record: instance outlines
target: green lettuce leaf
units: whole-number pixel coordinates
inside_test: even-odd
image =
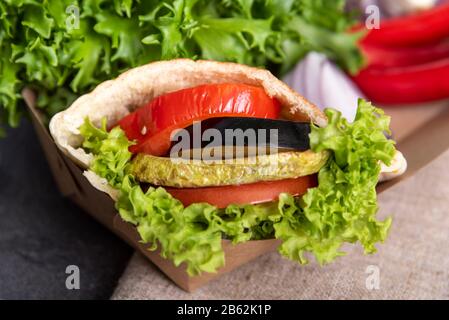
[[[300,199],[287,194],[281,194],[277,202],[253,205],[231,205],[222,210],[206,203],[199,203],[184,207],[180,201],[174,198],[162,187],[143,189],[130,173],[131,153],[127,150],[131,143],[119,126],[107,132],[105,120],[98,129],[87,118],[80,128],[80,133],[84,137],[83,148],[95,156],[89,168],[121,192],[116,207],[123,220],[135,225],[142,242],[150,245],[150,251],[159,248],[162,256],[173,261],[176,267],[185,262],[189,275],[195,275],[205,272],[214,272],[225,264],[221,239],[230,239],[234,244],[254,240],[275,238],[283,240],[279,252],[293,261],[308,263],[307,253],[313,254],[320,264],[328,263],[345,254],[340,247],[345,243],[361,243],[367,254],[376,252],[375,244],[385,240],[391,224],[391,217],[382,222],[376,219],[377,205],[376,186],[380,172],[380,161],[389,164],[395,153],[394,142],[386,138],[385,133],[389,131],[389,117],[366,101],[360,100],[357,114],[354,123],[348,123],[337,110],[325,110],[330,123],[324,128],[313,126],[310,136],[311,148],[316,151],[331,150],[332,155],[327,164],[319,171],[319,187],[312,188]]]
[[[342,117],[340,112],[331,109],[325,110],[330,123],[324,128],[313,127],[310,137],[311,148],[315,151],[326,150],[333,150],[333,155],[326,166],[319,171],[319,187],[311,189],[299,200],[283,194],[279,201],[280,210],[284,210],[284,218],[274,226],[277,238],[284,240],[279,250],[285,256],[303,263],[308,262],[303,253],[312,252],[320,264],[329,262],[344,254],[340,249],[344,242],[353,243],[359,241],[363,246],[366,253],[376,252],[375,243],[384,241],[391,223],[391,217],[382,222],[376,220],[377,205],[376,186],[380,172],[380,161],[388,165],[395,155],[394,142],[386,138],[385,133],[389,131],[389,117],[385,116],[382,110],[375,108],[368,102],[360,100],[357,114],[354,122],[350,123]]]
[[[48,117],[68,107],[75,97],[90,91],[97,84],[117,76],[128,69],[153,61],[181,57],[235,62],[267,68],[279,76],[288,71],[311,50],[322,52],[345,68],[353,72],[362,66],[361,54],[357,48],[357,35],[347,35],[346,30],[355,21],[344,9],[344,0],[327,1],[319,0],[155,0],[148,1],[118,0],[9,0],[0,2],[0,118],[0,129],[6,124],[17,127],[20,117],[20,91],[28,85],[40,94],[38,105]]]
[[[89,152],[97,155],[90,165],[90,169],[96,173],[101,177],[106,179],[112,187],[119,188],[129,171],[132,154],[128,149],[133,143],[129,141],[123,131],[118,127],[112,129],[111,131],[107,132],[106,127],[106,120],[102,121],[102,128],[98,128],[94,127],[88,118],[80,128],[80,134],[84,137],[83,148]]]
[[[0,137],[3,135],[2,126],[3,121],[9,123],[13,127],[18,126],[19,120],[19,113],[17,108],[19,96],[17,92],[17,88],[20,81],[18,78],[19,66],[11,62],[8,58],[0,57],[0,104],[4,105],[5,109],[0,108]],[[0,40],[4,34],[0,29]]]

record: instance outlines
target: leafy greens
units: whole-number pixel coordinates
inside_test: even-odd
[[[144,243],[151,244],[150,250],[160,248],[162,256],[172,260],[177,266],[184,262],[190,275],[195,275],[204,272],[213,272],[224,265],[223,238],[230,239],[233,243],[272,238],[281,239],[280,253],[289,258],[302,264],[307,263],[305,253],[312,253],[320,264],[328,263],[345,254],[341,249],[342,244],[360,242],[368,254],[376,251],[374,244],[385,241],[391,222],[391,217],[382,222],[376,220],[377,202],[375,189],[380,172],[380,161],[389,165],[395,154],[394,142],[386,138],[385,133],[389,131],[389,117],[366,101],[360,100],[357,114],[354,123],[348,123],[337,110],[329,109],[325,110],[330,123],[324,128],[313,126],[310,136],[311,149],[315,151],[330,150],[332,155],[327,164],[319,171],[319,186],[311,189],[300,199],[284,193],[279,196],[279,201],[265,204],[236,206],[232,205],[223,210],[205,203],[199,203],[185,207],[161,187],[144,190],[129,173],[131,154],[127,148],[133,143],[128,141],[123,131],[117,126],[108,133],[104,122],[101,128],[95,128],[87,118],[79,130],[84,138],[83,148],[95,156],[89,168],[121,192],[116,207],[124,220],[135,225]]]
[[[96,84],[116,76],[125,70],[151,61],[181,57],[229,61],[270,68],[276,74],[285,73],[308,52],[317,51],[325,53],[347,70],[354,72],[362,65],[362,59],[356,45],[357,35],[345,33],[353,21],[350,15],[344,12],[345,0],[145,0],[43,0],[5,0],[0,2],[0,130],[7,123],[11,126],[16,127],[20,120],[20,92],[24,86],[32,86],[39,94],[38,105],[50,116],[64,109],[79,95],[89,91]]]

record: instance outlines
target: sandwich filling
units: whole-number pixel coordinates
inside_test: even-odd
[[[391,224],[391,217],[381,222],[376,219],[377,205],[376,186],[378,182],[382,164],[389,165],[395,156],[394,142],[385,136],[389,131],[389,117],[366,101],[360,100],[356,117],[353,123],[346,121],[337,110],[329,109],[325,111],[328,121],[327,127],[319,127],[313,124],[299,124],[281,120],[280,103],[267,95],[262,88],[240,84],[227,83],[198,86],[161,95],[123,118],[115,126],[108,128],[105,120],[101,127],[95,127],[87,117],[79,130],[84,140],[81,147],[93,156],[89,169],[118,191],[116,207],[124,220],[135,225],[144,243],[150,244],[152,249],[160,248],[161,254],[178,265],[186,263],[188,274],[194,275],[204,272],[214,272],[224,265],[223,238],[239,243],[251,240],[281,239],[279,250],[284,256],[301,263],[308,263],[307,253],[311,253],[321,265],[345,254],[340,247],[345,243],[360,243],[368,254],[376,252],[375,243],[384,241]],[[245,139],[243,145],[227,144],[209,145],[189,143],[184,157],[178,157],[180,148],[176,148],[176,134],[199,121],[209,121],[212,117],[222,124],[247,123],[280,128],[274,140],[266,144],[271,151],[258,149],[260,138],[254,146]],[[299,143],[289,130],[281,130],[296,126],[307,127],[308,131],[298,131]],[[223,159],[222,151],[227,148],[232,150],[230,159]],[[219,131],[215,138],[223,138],[217,125],[209,123],[208,127]],[[203,160],[205,149],[208,155],[219,155],[210,161]],[[246,123],[244,118],[257,119]]]

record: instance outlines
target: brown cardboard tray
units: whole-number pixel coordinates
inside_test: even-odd
[[[34,127],[58,187],[63,196],[67,197],[149,259],[164,273],[180,287],[190,292],[225,273],[231,271],[263,254],[275,250],[279,244],[279,240],[262,240],[233,245],[228,240],[223,240],[223,246],[225,254],[225,266],[219,269],[217,273],[205,273],[199,276],[189,277],[186,271],[186,266],[175,267],[172,262],[161,257],[158,250],[149,252],[147,245],[142,244],[139,240],[139,236],[134,226],[123,221],[115,210],[113,200],[107,195],[94,188],[82,174],[82,170],[78,167],[58,149],[50,135],[47,128],[35,106],[35,95],[31,90],[25,89],[22,93],[28,107]],[[420,169],[425,166],[449,148],[449,104],[444,102],[423,107],[406,107],[387,109],[386,112],[392,116],[392,126],[393,134],[398,142],[398,149],[402,151],[408,161],[409,167],[407,173],[398,179],[379,185],[378,192],[382,192],[416,173]]]

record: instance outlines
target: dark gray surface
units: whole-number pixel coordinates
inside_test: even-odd
[[[19,129],[10,130],[6,139],[0,139],[0,299],[107,299],[111,294],[132,252],[131,248],[73,204],[60,196],[36,136],[29,121],[24,121]],[[65,284],[67,275],[65,271],[68,265],[77,265],[80,270],[80,290],[67,290]]]

